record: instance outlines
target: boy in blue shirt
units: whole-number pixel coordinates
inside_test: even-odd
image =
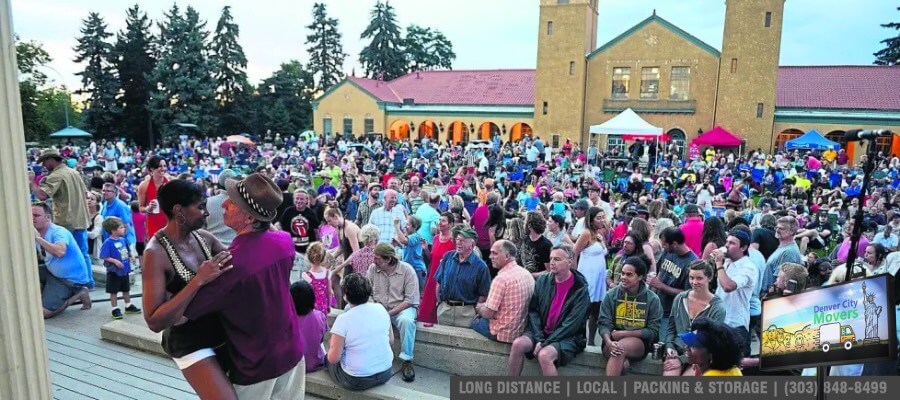
[[[113,319],[123,319],[123,314],[117,305],[117,294],[121,292],[125,303],[125,313],[138,314],[142,310],[130,302],[130,282],[129,275],[131,268],[131,256],[129,244],[125,236],[127,232],[127,225],[119,217],[107,217],[102,224],[102,229],[110,235],[104,242],[100,251],[100,256],[107,270],[106,292],[110,295]]]

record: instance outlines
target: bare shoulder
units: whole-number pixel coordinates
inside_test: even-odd
[[[194,231],[210,244],[212,249],[225,249],[226,247],[217,237],[207,230],[200,229],[196,231]]]

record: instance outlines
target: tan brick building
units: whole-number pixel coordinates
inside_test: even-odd
[[[900,131],[900,67],[852,66],[779,67],[785,0],[727,0],[721,52],[652,12],[650,16],[605,44],[596,46],[598,0],[540,0],[536,70],[487,70],[422,71],[384,82],[350,76],[314,101],[315,131],[322,133],[349,133],[382,132],[395,140],[429,138],[459,142],[501,135],[504,140],[515,140],[529,133],[543,138],[554,146],[568,138],[582,146],[595,139],[600,147],[623,145],[622,138],[591,135],[588,127],[605,122],[629,107],[663,131],[682,148],[700,133],[719,125],[744,139],[747,149],[780,150],[785,142],[813,128],[858,156],[855,146],[842,140],[845,129],[885,128]],[[900,139],[879,139],[878,150],[900,155]]]

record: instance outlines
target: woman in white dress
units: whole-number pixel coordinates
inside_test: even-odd
[[[586,279],[588,284],[590,303],[588,315],[588,346],[595,346],[594,338],[597,332],[600,303],[606,292],[606,275],[607,271],[606,256],[608,252],[605,239],[608,232],[608,227],[601,209],[597,207],[590,207],[586,215],[586,228],[579,236],[575,246],[575,253],[578,260],[578,270]]]

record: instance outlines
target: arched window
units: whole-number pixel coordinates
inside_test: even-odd
[[[669,145],[671,145],[666,148],[674,147],[674,152],[668,152],[669,155],[673,154],[677,156],[680,160],[684,160],[685,139],[686,140],[684,131],[677,128],[675,128],[668,131],[669,139],[670,140]]]
[[[618,135],[607,135],[607,150],[611,151],[618,148],[618,154],[626,154],[627,152],[626,144],[622,136]]]
[[[330,114],[325,114],[323,121],[323,132],[326,136],[330,136],[333,132],[332,118]]]
[[[847,140],[845,136],[845,131],[841,130],[836,130],[838,131],[833,131],[828,133],[825,137],[829,140],[838,143],[843,149],[847,149]]]
[[[346,135],[352,135],[353,133],[353,120],[350,116],[350,115],[345,114],[343,120],[343,134]]]
[[[785,148],[786,142],[797,138],[803,135],[802,131],[795,129],[788,129],[778,134],[775,145],[775,151],[783,151]]]
[[[892,148],[895,135],[888,136],[881,136],[877,137],[874,144],[877,147],[875,148],[878,157],[885,157],[890,158],[892,155]]]

